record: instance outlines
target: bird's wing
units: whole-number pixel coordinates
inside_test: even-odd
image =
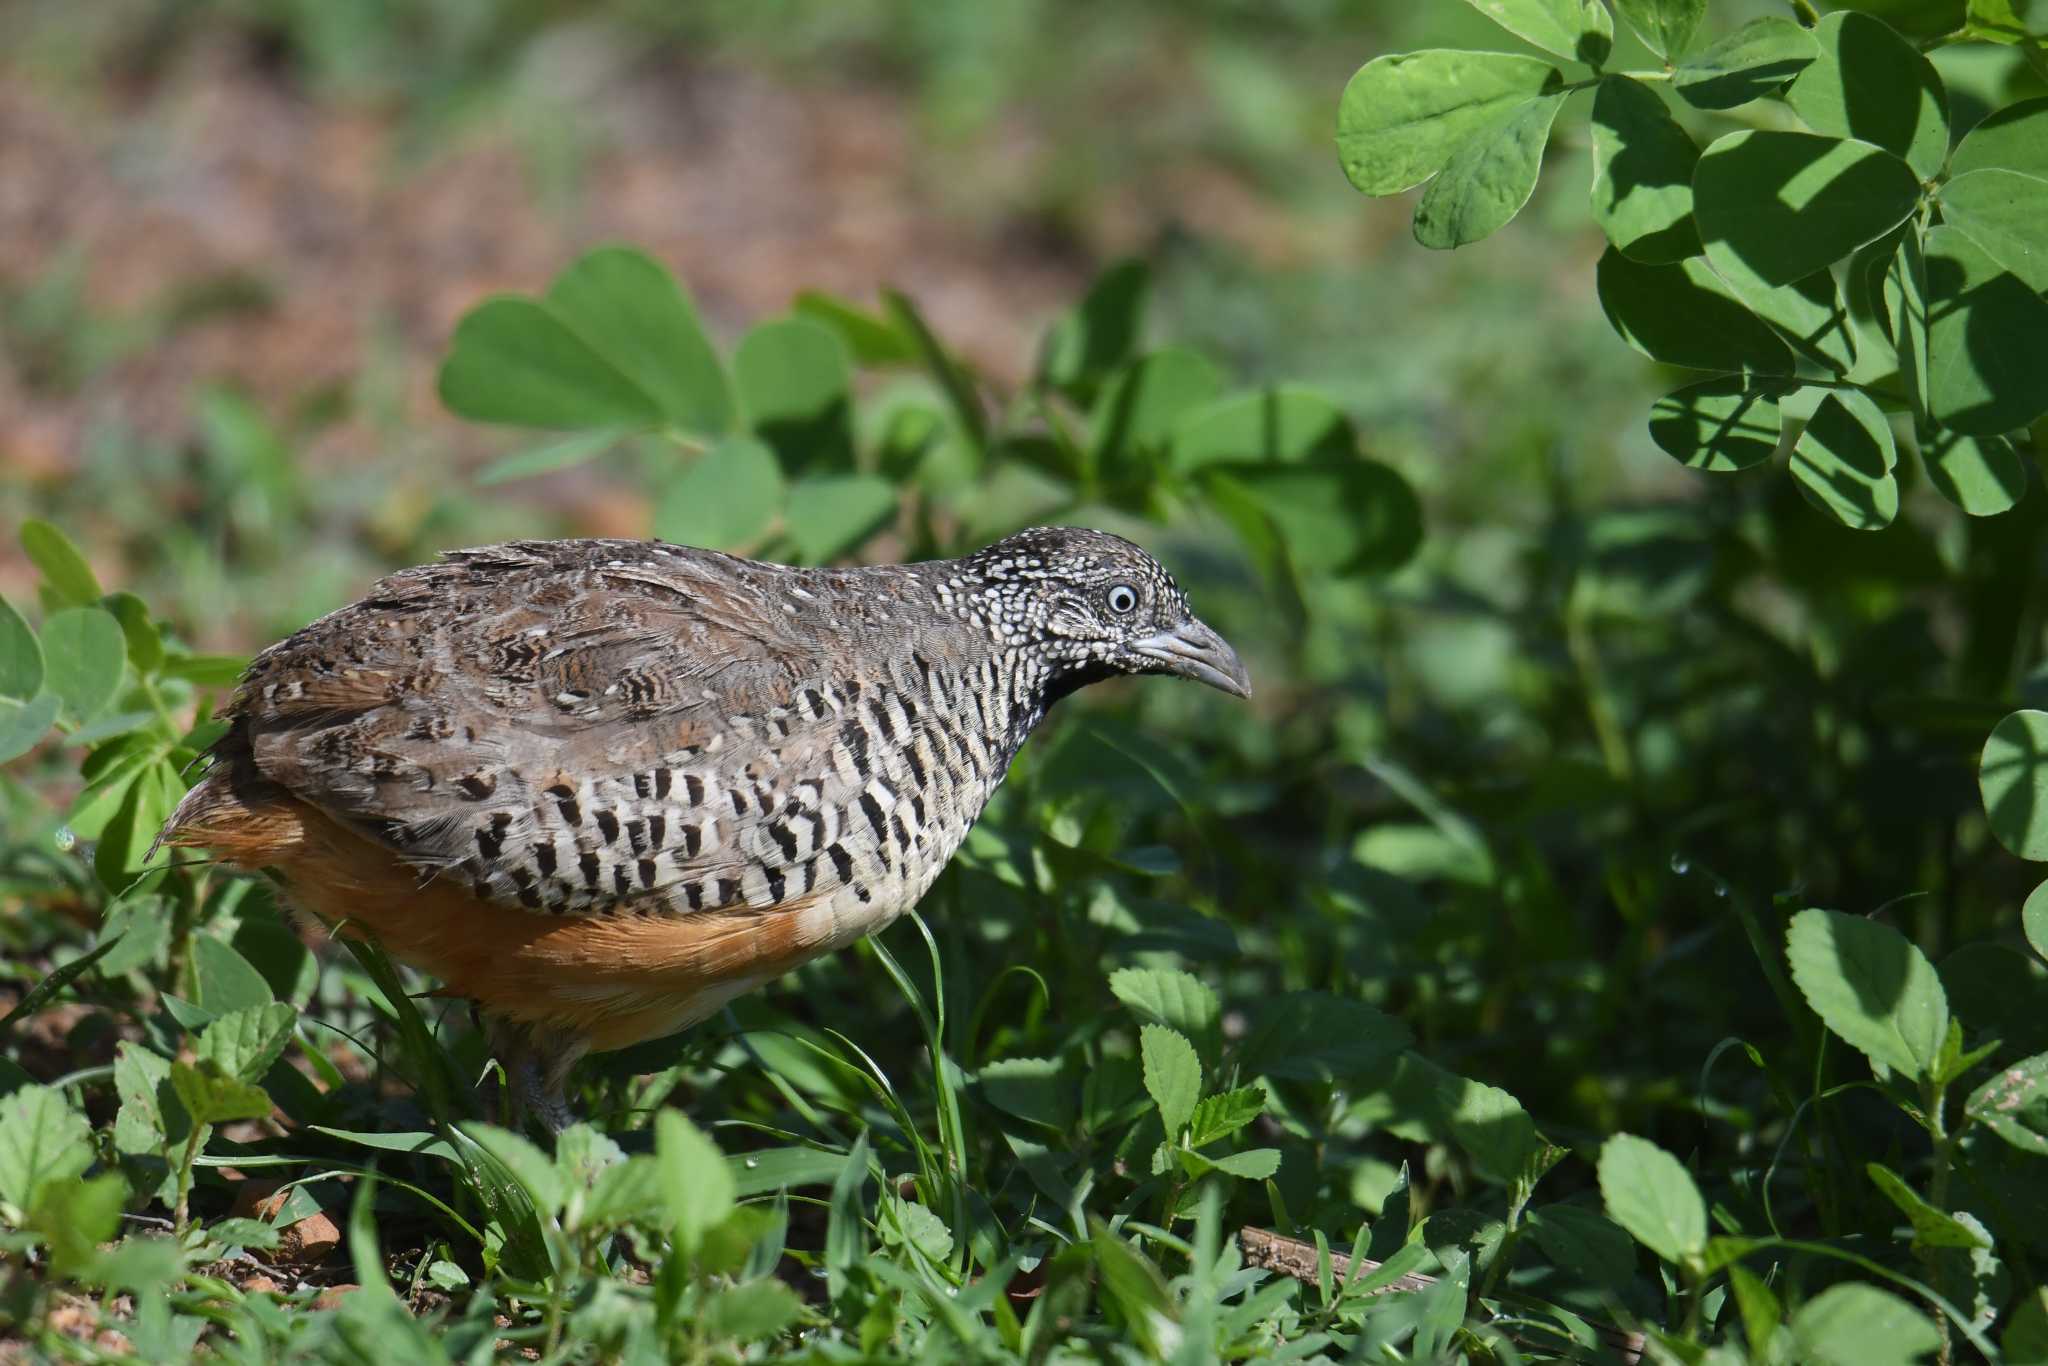
[[[484,900],[538,911],[675,910],[782,902],[803,869],[802,891],[828,891],[835,871],[807,828],[800,844],[789,836],[801,809],[825,806],[840,720],[827,698],[841,641],[827,604],[798,591],[786,571],[683,548],[624,542],[521,543],[466,552],[384,579],[361,601],[313,624],[255,659],[228,711],[261,777],[382,842],[427,877],[461,878]]]

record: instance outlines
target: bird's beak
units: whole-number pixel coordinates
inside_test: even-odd
[[[1138,654],[1157,663],[1156,672],[1169,673],[1203,683],[1240,698],[1248,698],[1251,693],[1249,676],[1237,653],[1210,627],[1198,620],[1191,618],[1180,627],[1133,641],[1130,647]]]

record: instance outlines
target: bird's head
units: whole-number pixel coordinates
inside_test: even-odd
[[[1193,614],[1183,591],[1151,555],[1126,539],[1096,530],[1043,526],[1018,532],[965,559],[957,584],[965,605],[1007,644],[1037,651],[1049,662],[1056,692],[1118,674],[1170,674],[1199,681],[1241,698],[1251,695],[1247,671],[1232,647]]]

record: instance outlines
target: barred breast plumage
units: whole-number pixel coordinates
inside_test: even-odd
[[[165,831],[166,843],[211,846],[233,863],[277,868],[298,902],[331,923],[345,920],[484,1006],[528,1102],[559,1124],[561,1080],[576,1055],[684,1027],[745,988],[884,925],[919,899],[957,848],[1035,723],[1065,692],[1114,673],[1173,672],[1245,694],[1243,668],[1153,559],[1131,543],[1099,532],[1043,527],[959,560],[845,570],[797,569],[662,543],[593,540],[519,543],[458,552],[382,580],[363,598],[259,654],[224,712],[232,727]]]

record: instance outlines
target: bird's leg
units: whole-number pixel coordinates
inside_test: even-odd
[[[505,1069],[511,1093],[510,1127],[518,1128],[529,1117],[553,1137],[577,1120],[564,1095],[569,1073],[587,1050],[587,1043],[577,1035],[543,1025],[513,1021],[489,1012],[481,1013],[488,1044]]]

